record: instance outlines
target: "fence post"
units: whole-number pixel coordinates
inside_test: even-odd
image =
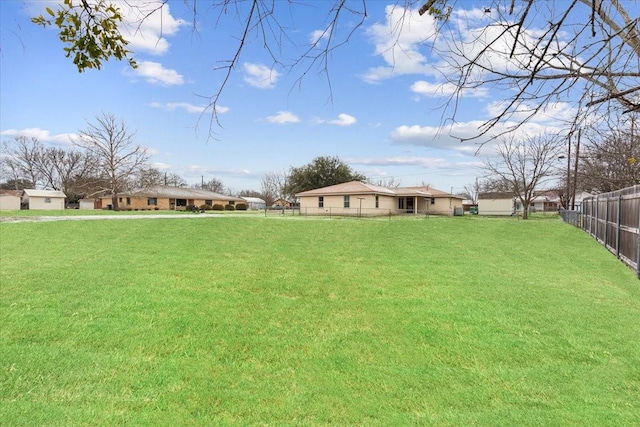
[[[598,213],[600,206],[600,199],[597,195],[596,198],[596,205],[594,209],[595,219],[596,223],[594,224],[593,225],[593,237],[595,237],[597,242],[598,238]]]
[[[604,232],[603,239],[605,248],[607,248],[607,242],[609,231],[608,233],[609,217],[609,196],[605,197],[605,207],[604,228]]]
[[[617,214],[616,237],[616,256],[619,260],[620,258],[620,244],[621,222],[621,215],[622,199],[622,195],[618,195],[617,208]]]
[[[637,243],[636,270],[637,278],[640,279],[640,214],[638,217],[639,221],[638,222],[638,227],[636,235]]]

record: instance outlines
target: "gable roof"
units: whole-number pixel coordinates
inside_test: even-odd
[[[507,199],[511,200],[515,197],[512,193],[502,192],[483,192],[478,194],[478,200],[488,200]]]
[[[257,197],[248,197],[242,196],[241,199],[242,199],[249,203],[265,204],[266,203],[265,200],[262,199]]]
[[[119,194],[119,196],[152,197],[183,199],[223,200],[244,201],[242,198],[225,195],[201,189],[177,187],[157,185],[133,190]]]
[[[302,192],[295,195],[296,197],[315,196],[340,195],[375,194],[376,195],[387,195],[392,197],[403,196],[432,197],[436,198],[441,197],[448,197],[460,199],[464,199],[464,197],[455,195],[425,186],[405,187],[401,187],[393,189],[381,186],[366,183],[359,181],[348,182]]]
[[[439,198],[440,197],[454,198],[463,200],[465,198],[462,196],[454,195],[450,193],[426,186],[413,186],[411,187],[400,187],[395,190],[398,195],[411,195],[414,193],[425,193],[429,197]]]
[[[396,195],[394,191],[388,188],[370,184],[359,181],[353,181],[334,185],[302,192],[295,195],[296,197],[305,196],[343,195],[364,194],[376,194],[394,196]]]
[[[62,191],[54,190],[44,190],[28,189],[24,189],[24,195],[28,197],[49,197],[62,198],[66,198],[66,195]]]
[[[23,192],[22,190],[14,190],[4,189],[0,189],[0,197],[11,196],[17,197],[21,197]]]

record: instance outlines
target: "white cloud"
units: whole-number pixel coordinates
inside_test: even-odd
[[[262,89],[269,89],[274,87],[280,77],[280,73],[262,64],[248,63],[249,62],[243,64],[244,73],[245,73],[244,81],[254,87]]]
[[[319,124],[327,124],[341,126],[348,126],[352,125],[356,123],[356,118],[350,115],[345,113],[339,114],[337,119],[329,120],[318,119],[316,122]]]
[[[77,134],[72,133],[68,133],[53,135],[47,130],[45,130],[38,128],[26,128],[21,130],[15,129],[7,129],[0,132],[0,135],[10,137],[20,137],[35,138],[42,142],[46,142],[63,145],[71,145],[73,140],[77,137]]]
[[[370,83],[376,83],[397,75],[408,74],[415,74],[434,75],[438,72],[428,64],[427,58],[420,52],[420,48],[424,43],[435,41],[437,22],[428,14],[421,16],[417,13],[417,9],[411,10],[396,6],[386,6],[386,22],[372,25],[367,31],[375,47],[376,54],[381,56],[387,65],[371,68],[362,76],[364,80]]]
[[[274,116],[268,116],[267,119],[269,122],[278,124],[295,123],[300,122],[300,119],[295,115],[290,112],[286,111],[280,111]]]
[[[421,80],[413,83],[411,87],[411,91],[420,95],[427,97],[449,97],[455,94],[459,87],[451,83],[433,83]],[[462,89],[462,95],[466,97],[483,97],[488,95],[488,89],[480,87],[479,88],[469,89]]]
[[[330,34],[331,34],[332,29],[331,27],[320,30],[316,30],[311,33],[309,39],[310,39],[310,43],[313,45],[317,44],[320,40],[327,39],[328,39]]]
[[[158,169],[162,171],[167,171],[171,169],[171,166],[165,163],[161,162],[152,162],[151,165],[154,168]]]
[[[465,122],[458,122],[446,128],[434,126],[404,125],[398,127],[391,133],[390,137],[396,144],[421,146],[446,150],[452,150],[467,155],[474,155],[481,149],[484,154],[492,154],[497,142],[496,138],[505,133],[510,133],[515,139],[523,139],[534,136],[553,134],[560,134],[566,130],[560,123],[549,120],[544,117],[540,117],[536,120],[532,120],[517,127],[521,123],[514,121],[500,122],[482,137],[475,138],[486,123],[480,120],[476,120]]]
[[[200,114],[206,111],[211,109],[213,107],[206,105],[195,105],[185,102],[173,102],[165,103],[153,102],[149,105],[154,108],[163,109],[167,111],[174,111],[178,109],[182,109],[189,113],[196,113]],[[219,113],[225,113],[229,111],[228,107],[221,106],[217,106],[215,110]]]
[[[149,61],[138,62],[138,67],[132,73],[143,78],[148,82],[152,84],[157,84],[167,86],[184,84],[183,76],[174,70],[164,68],[160,63]]]
[[[370,159],[350,160],[351,164],[370,166],[416,166],[432,168],[437,168],[449,164],[446,160],[441,158],[431,157],[405,156],[396,156],[380,159]]]
[[[184,20],[174,18],[171,14],[169,4],[163,1],[157,0],[131,3],[123,0],[117,0],[115,3],[121,11],[123,15],[125,24],[122,29],[123,35],[130,43],[127,48],[136,53],[143,52],[149,53],[155,55],[162,55],[168,52],[170,46],[166,37],[174,35],[184,26],[187,24]]]

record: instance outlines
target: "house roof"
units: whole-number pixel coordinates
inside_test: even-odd
[[[401,187],[393,189],[381,186],[366,183],[357,180],[349,182],[307,191],[296,194],[296,197],[314,196],[337,195],[370,194],[386,195],[394,197],[401,196],[434,197],[434,198],[443,197],[449,197],[461,199],[465,197],[455,195],[425,186],[405,187]]]
[[[14,190],[4,189],[0,189],[0,197],[7,196],[21,197],[22,195],[22,190]]]
[[[29,189],[25,189],[24,194],[28,197],[47,197],[66,198],[66,195],[62,191],[54,190],[43,190]]]
[[[204,199],[238,201],[243,201],[243,199],[238,197],[230,196],[201,189],[177,187],[165,186],[158,185],[144,188],[137,189],[119,194],[123,196],[146,197],[156,197],[182,199]]]
[[[266,203],[265,200],[255,197],[244,197],[243,195],[242,199],[249,203],[253,203],[264,204]]]
[[[486,192],[482,193],[478,193],[478,200],[489,200],[504,199],[508,199],[510,200],[514,198],[514,196],[512,193],[500,192]]]
[[[412,187],[400,187],[395,190],[398,195],[411,195],[412,192],[421,193],[426,193],[430,197],[438,198],[440,197],[455,198],[463,200],[465,198],[462,196],[454,195],[450,193],[426,186],[416,186]]]
[[[359,181],[353,181],[306,191],[294,195],[297,197],[311,196],[336,195],[368,194],[377,194],[395,196],[396,194],[394,190],[384,187],[370,184]]]

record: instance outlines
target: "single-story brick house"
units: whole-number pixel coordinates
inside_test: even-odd
[[[426,214],[453,215],[456,207],[462,208],[462,197],[457,196],[424,186],[414,187],[389,188],[358,181],[349,182],[302,192],[295,195],[299,202],[301,215],[358,215],[364,216],[414,214]]]
[[[25,189],[22,196],[22,204],[27,206],[31,210],[65,210],[65,202],[66,196],[62,191],[54,190],[47,190]]]
[[[199,207],[202,205],[212,206],[218,204],[225,206],[230,205],[234,206],[240,203],[246,203],[242,198],[220,194],[206,190],[191,188],[164,186],[158,185],[134,190],[117,194],[118,204],[118,209],[147,210],[186,210],[187,206],[192,205]],[[99,204],[104,209],[112,209],[112,196],[102,196]]]
[[[0,210],[21,210],[22,190],[0,190]]]

